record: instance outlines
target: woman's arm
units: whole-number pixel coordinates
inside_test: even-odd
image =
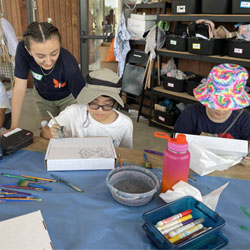
[[[12,108],[11,106],[12,112],[12,121],[10,130],[12,130],[18,127],[23,106],[24,100],[25,95],[27,87],[27,79],[23,79],[15,77],[14,84],[14,86],[12,94]]]

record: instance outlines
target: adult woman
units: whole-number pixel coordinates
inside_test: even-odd
[[[26,31],[24,34],[24,41],[19,42],[16,53],[15,61],[15,84],[13,89],[12,102],[12,120],[11,129],[18,127],[26,90],[27,86],[28,73],[31,72],[33,78],[35,101],[42,120],[48,120],[50,119],[47,113],[48,109],[53,115],[57,115],[68,106],[76,102],[75,99],[81,90],[85,85],[84,79],[78,66],[77,62],[70,52],[61,47],[61,37],[57,28],[50,23],[42,22],[33,22],[28,26]]]

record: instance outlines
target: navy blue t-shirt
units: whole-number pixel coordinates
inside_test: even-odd
[[[27,51],[24,46],[24,41],[20,41],[17,47],[15,61],[15,76],[22,79],[27,79],[29,71],[30,70],[34,80],[34,84],[40,96],[47,100],[54,101],[63,99],[71,94],[76,98],[81,90],[85,85],[85,81],[80,70],[76,60],[71,53],[67,50],[63,48],[60,49],[60,54],[53,70],[51,73],[45,76],[41,70],[40,66],[36,63],[34,59]],[[50,70],[43,70],[46,75]]]
[[[177,120],[174,126],[175,132],[190,134],[199,135],[203,132],[211,134],[215,134],[219,135],[223,133],[230,125],[235,119],[239,111],[233,111],[231,115],[225,122],[221,123],[215,123],[209,119],[206,113],[205,106],[199,103],[197,103],[189,106],[183,111]],[[233,126],[223,137],[246,140],[250,140],[250,112],[246,110],[244,111]]]

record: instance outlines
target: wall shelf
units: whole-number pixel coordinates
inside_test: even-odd
[[[200,19],[206,19],[210,20],[214,22],[250,22],[250,15],[225,15],[205,14],[182,14],[184,15],[178,14],[160,14],[158,17],[158,22],[159,20],[176,21],[194,21]]]
[[[171,131],[175,128],[172,126],[170,126],[160,123],[153,119],[152,118],[149,122],[149,126],[154,125],[156,125],[160,127],[163,127]]]
[[[195,97],[190,95],[186,92],[180,92],[170,91],[163,88],[163,86],[159,86],[152,89],[152,94],[156,94],[157,95],[162,96],[176,100],[180,101],[184,101],[190,103],[198,102],[197,101]]]
[[[202,61],[206,62],[219,63],[236,63],[242,65],[240,66],[250,67],[250,59],[238,58],[226,56],[221,56],[217,55],[213,56],[200,55],[196,54],[192,54],[188,52],[184,52],[178,51],[168,50],[163,48],[157,50],[157,55],[163,56],[167,56],[172,57],[186,59]]]
[[[166,7],[166,4],[169,4],[164,2],[158,2],[160,3],[156,3],[142,4],[137,4],[135,5],[135,9],[154,9],[161,8],[159,9],[163,8],[162,9]],[[127,4],[132,8],[133,8],[134,4]],[[125,8],[129,8],[128,7],[125,3],[124,6]]]

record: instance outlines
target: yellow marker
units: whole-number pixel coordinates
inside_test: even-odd
[[[118,154],[118,158],[120,163],[120,167],[124,166],[123,165],[122,161],[121,156],[122,155]]]
[[[192,219],[192,215],[190,214],[186,216],[180,218],[167,223],[161,226],[156,226],[158,230],[162,231],[163,230],[167,228],[172,226],[181,222],[185,222],[184,221]]]
[[[170,242],[173,243],[174,243],[183,238],[190,235],[190,234],[194,233],[199,230],[203,228],[203,225],[201,224],[197,224],[199,225],[194,226],[189,229],[188,229],[182,233],[179,234],[169,239]]]
[[[50,182],[58,182],[56,180],[44,178],[31,176],[24,175],[20,175],[23,177],[34,179],[47,181]]]

